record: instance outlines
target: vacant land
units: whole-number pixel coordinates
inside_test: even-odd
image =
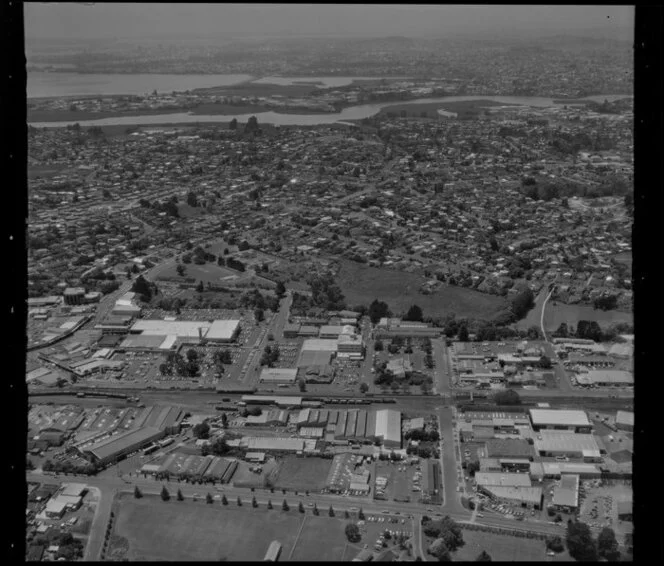
[[[275,485],[278,489],[295,489],[299,491],[309,490],[316,491],[323,489],[326,483],[328,473],[332,464],[332,460],[317,458],[298,458],[291,457],[282,459],[279,465],[279,470]]]
[[[336,280],[345,296],[347,304],[351,307],[360,304],[367,306],[375,299],[386,302],[393,314],[404,313],[415,303],[421,307],[425,316],[438,317],[453,313],[458,317],[468,317],[488,320],[507,307],[508,303],[504,298],[480,293],[470,289],[446,285],[429,295],[420,294],[418,290],[425,279],[417,274],[364,266],[353,262],[344,262]]]
[[[267,510],[264,504],[255,509],[246,504],[239,509],[232,501],[226,507],[217,502],[209,506],[206,502],[175,501],[163,502],[157,497],[145,497],[139,500],[128,495],[122,498],[114,534],[126,549],[126,559],[142,561],[211,561],[224,560],[261,561],[271,541],[278,540],[283,546],[280,558],[283,562],[290,559],[301,561],[341,560],[347,547],[344,531],[346,520],[324,516],[316,517],[309,512],[304,515],[298,512],[296,502],[291,500],[291,511],[283,512],[280,508],[280,499],[275,496],[275,510]]]
[[[465,545],[453,554],[453,561],[474,561],[480,553],[484,550],[490,555],[493,561],[515,561],[534,562],[543,561],[547,558],[545,543],[541,540],[501,535],[487,532],[464,530],[463,535]]]

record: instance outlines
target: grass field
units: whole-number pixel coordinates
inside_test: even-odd
[[[544,320],[545,329],[555,331],[563,321],[570,325],[577,326],[579,320],[597,321],[603,327],[620,322],[624,322],[633,324],[633,314],[628,312],[595,310],[592,306],[568,305],[557,303],[555,307],[550,299],[546,306]]]
[[[443,110],[456,113],[461,118],[465,118],[474,117],[480,114],[485,108],[493,106],[502,106],[506,104],[490,100],[475,100],[471,101],[438,102],[428,103],[410,103],[406,102],[392,105],[382,108],[380,112],[382,114],[395,113],[399,115],[405,110],[407,117],[426,117],[421,114],[425,113],[427,118],[440,118],[437,110]]]
[[[424,277],[415,274],[364,266],[353,262],[344,262],[336,280],[345,296],[347,304],[351,307],[358,304],[368,305],[375,299],[385,301],[394,314],[405,313],[414,303],[421,307],[425,316],[442,316],[453,313],[458,317],[489,319],[508,306],[507,301],[503,298],[478,292],[470,289],[452,286],[444,286],[429,296],[418,293],[419,286],[425,281]]]
[[[234,276],[237,278],[242,278],[244,274],[210,263],[203,265],[197,265],[192,262],[191,264],[183,264],[186,269],[184,276],[186,278],[195,278],[197,282],[202,281],[205,283],[211,282],[212,283],[223,284],[224,278]],[[176,270],[177,266],[173,265],[166,269],[160,273],[160,277],[179,277]]]
[[[501,535],[487,532],[463,530],[464,546],[453,554],[453,561],[474,561],[480,553],[484,550],[490,555],[493,561],[514,561],[535,562],[547,560],[545,542],[540,540]]]
[[[163,502],[155,497],[144,497],[138,501],[127,495],[121,501],[114,534],[128,542],[129,549],[126,557],[133,561],[213,561],[224,560],[262,561],[271,541],[278,540],[283,545],[280,560],[285,561],[291,559],[301,561],[342,560],[347,546],[344,530],[346,522],[343,518],[316,517],[298,512],[295,503],[291,501],[291,511],[283,512],[280,508],[281,499],[274,497],[275,510],[267,510],[264,505],[254,509],[249,505],[238,508],[233,502],[223,507],[219,502],[209,505],[203,502],[175,501]],[[351,551],[353,556],[362,546]]]
[[[275,485],[275,487],[282,489],[313,490],[321,490],[325,485],[328,473],[332,464],[332,460],[316,458],[301,458],[289,457],[281,460],[279,466],[279,470]]]

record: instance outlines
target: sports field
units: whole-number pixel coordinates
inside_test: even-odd
[[[484,550],[490,555],[493,561],[514,561],[535,562],[547,560],[545,543],[541,540],[501,535],[487,532],[471,531],[464,529],[463,534],[465,545],[453,554],[453,561],[474,561],[480,553]]]
[[[628,312],[616,311],[608,311],[596,310],[591,306],[568,305],[557,303],[555,307],[550,299],[546,306],[544,318],[545,329],[555,331],[559,326],[563,322],[576,327],[579,320],[597,321],[602,328],[606,327],[612,324],[622,322],[633,324],[633,314]]]
[[[315,491],[321,490],[325,485],[328,473],[332,464],[332,460],[319,458],[304,458],[288,457],[281,460],[279,464],[279,470],[275,485],[278,489],[294,489],[300,491],[308,490]]]
[[[416,274],[365,266],[352,262],[343,262],[337,280],[349,306],[362,304],[367,306],[375,299],[386,302],[393,314],[405,313],[414,303],[421,307],[425,316],[442,316],[453,313],[459,318],[464,317],[483,319],[488,320],[509,305],[504,298],[479,292],[465,288],[445,285],[430,295],[421,295],[418,291],[425,278]]]
[[[178,502],[174,498],[166,503],[155,497],[145,497],[138,500],[126,495],[121,501],[114,534],[129,544],[126,556],[130,561],[215,561],[221,560],[262,561],[271,541],[278,540],[282,545],[280,560],[285,561],[291,559],[301,561],[341,560],[346,550],[347,543],[344,530],[347,521],[342,518],[329,518],[326,511],[316,518],[309,510],[306,514],[300,514],[294,501],[290,501],[291,509],[287,512],[281,511],[281,498],[275,496],[273,510],[267,510],[264,504],[254,510],[249,503],[239,509],[232,500],[226,507],[217,502],[209,506],[203,501],[194,502],[188,501]],[[359,552],[360,545],[350,553]]]
[[[204,265],[198,265],[193,263],[187,264],[182,264],[185,268],[185,272],[183,278],[194,278],[197,282],[202,280],[204,284],[209,282],[215,284],[222,284],[231,280],[230,278],[235,281],[247,275],[219,266],[215,263],[207,263]],[[176,270],[177,265],[172,265],[159,274],[163,277],[179,277]]]

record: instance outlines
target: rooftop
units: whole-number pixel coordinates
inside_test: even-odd
[[[544,409],[530,409],[531,418],[533,425],[549,425],[582,426],[592,426],[584,410],[566,410]]]

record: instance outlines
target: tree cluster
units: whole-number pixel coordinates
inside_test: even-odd
[[[385,302],[375,299],[370,305],[367,313],[371,320],[372,324],[376,324],[383,318],[391,316],[391,313],[388,306]]]
[[[265,348],[260,360],[260,365],[263,366],[273,367],[278,360],[280,355],[279,346],[275,344],[271,346],[272,345],[267,344]]]
[[[571,557],[578,561],[595,562],[598,560],[598,550],[596,541],[594,540],[589,526],[584,523],[576,521],[572,521],[567,524],[566,539],[566,544]]]
[[[308,280],[312,295],[312,300],[313,304],[327,310],[342,310],[346,308],[346,305],[344,297],[339,286],[334,283],[331,277],[319,276],[315,276]]]

